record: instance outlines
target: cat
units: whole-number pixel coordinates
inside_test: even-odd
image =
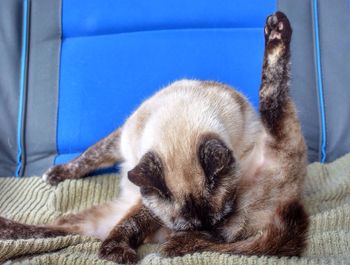
[[[42,177],[53,186],[64,180],[83,177],[96,168],[121,163],[121,191],[116,201],[62,217],[50,225],[34,226],[21,224],[1,218],[0,238],[47,237],[75,233],[97,237],[103,241],[99,251],[100,258],[122,263],[135,263],[139,260],[135,249],[146,240],[162,242],[160,253],[168,257],[180,256],[189,253],[207,251],[248,255],[300,256],[305,248],[309,220],[302,201],[303,183],[306,172],[306,149],[295,107],[289,95],[290,45],[292,30],[287,17],[280,11],[267,18],[264,30],[265,48],[260,91],[259,116],[243,95],[227,85],[214,81],[180,80],[163,89],[147,100],[133,113],[123,126],[85,151],[81,156],[66,164],[55,166],[47,171]]]

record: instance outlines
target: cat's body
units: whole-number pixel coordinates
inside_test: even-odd
[[[142,104],[121,128],[90,148],[78,158],[67,164],[52,168],[43,177],[53,185],[65,179],[82,177],[93,169],[122,161],[120,196],[117,200],[106,205],[61,218],[49,227],[37,227],[38,236],[49,236],[49,228],[53,235],[65,232],[94,236],[104,240],[100,252],[101,257],[120,262],[135,262],[137,258],[135,248],[147,238],[165,241],[161,251],[168,256],[182,255],[196,251],[215,251],[240,254],[259,255],[300,255],[304,248],[308,222],[301,200],[303,181],[306,171],[306,154],[304,141],[294,106],[288,94],[289,68],[289,46],[291,31],[287,18],[280,12],[268,18],[265,30],[265,54],[262,85],[260,91],[260,118],[243,96],[230,87],[216,82],[184,80],[173,83]],[[162,233],[157,233],[161,227],[167,227]]]
[[[106,207],[96,207],[100,214],[92,213],[95,217],[84,220],[84,224],[78,228],[80,233],[105,239],[110,231],[118,220],[125,216],[129,209],[141,200],[140,188],[129,181],[127,173],[137,166],[143,156],[151,150],[157,153],[162,159],[167,171],[167,184],[174,191],[191,194],[203,182],[201,166],[196,158],[198,146],[203,136],[210,133],[219,135],[224,142],[235,154],[235,159],[240,161],[239,167],[240,171],[245,172],[255,170],[263,165],[263,148],[253,148],[253,145],[258,146],[263,144],[263,138],[266,134],[262,125],[255,111],[243,96],[228,86],[215,82],[188,80],[180,80],[163,89],[139,107],[118,131],[114,133],[110,140],[112,163],[121,162],[121,184],[120,194],[115,202],[108,203]],[[62,167],[54,167],[43,176],[44,180],[52,181],[60,181],[52,178],[52,171],[58,172],[55,176],[65,178],[69,176],[75,177],[86,174],[81,171],[82,167],[89,167],[85,161],[78,166],[74,164],[64,164],[65,170],[59,171]],[[106,153],[96,153],[99,159],[106,163]],[[78,170],[73,173],[68,171],[74,168]],[[84,155],[95,161],[92,155]]]

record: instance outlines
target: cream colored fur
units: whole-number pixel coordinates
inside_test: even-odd
[[[127,172],[136,166],[144,154],[151,150],[156,151],[164,162],[167,179],[167,185],[171,188],[172,192],[184,194],[194,192],[196,188],[203,185],[203,180],[199,163],[192,162],[196,156],[196,147],[202,133],[214,133],[220,136],[225,143],[233,152],[239,164],[239,171],[244,175],[253,175],[264,165],[264,146],[267,136],[261,123],[254,110],[243,96],[231,88],[220,83],[191,80],[180,80],[163,89],[146,101],[131,115],[122,128],[120,147],[123,160],[121,176],[121,189],[119,198],[107,207],[98,207],[90,212],[84,212],[77,215],[82,215],[81,221],[74,224],[79,227],[78,232],[85,235],[94,236],[104,240],[108,233],[118,221],[126,215],[130,208],[141,198],[139,188],[130,182],[127,177]],[[159,210],[169,210],[169,207],[158,207]],[[168,216],[159,212],[158,216]],[[185,171],[190,168],[191,173]],[[83,217],[90,214],[90,218]],[[164,235],[157,237],[164,239]],[[164,219],[164,223],[170,223]]]

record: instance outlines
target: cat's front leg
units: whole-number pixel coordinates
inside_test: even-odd
[[[160,228],[160,220],[156,219],[144,205],[140,202],[130,209],[128,213],[113,229],[109,234],[106,240],[104,240],[100,248],[99,253],[100,258],[120,263],[134,264],[138,262],[139,258],[136,252],[136,248],[143,243],[145,238]]]
[[[60,182],[66,179],[75,179],[80,178],[84,176],[90,172],[101,167],[110,166],[118,162],[122,161],[119,144],[120,140],[121,129],[118,129],[108,136],[100,141],[93,145],[89,148],[77,158],[65,164],[55,166],[46,171],[43,176],[43,179],[52,185],[56,185]]]

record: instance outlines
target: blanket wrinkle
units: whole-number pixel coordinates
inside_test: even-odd
[[[144,258],[139,263],[143,265],[170,264],[229,264],[276,264],[280,265],[309,264],[350,264],[350,153],[329,164],[312,163],[308,167],[308,172],[305,183],[304,199],[307,210],[310,214],[311,223],[308,238],[308,246],[301,258],[244,256],[204,252],[170,259],[162,257],[157,253],[158,246],[149,244],[141,246],[138,250],[139,255]],[[0,178],[0,216],[30,224],[41,224],[50,222],[59,216],[70,213],[78,212],[88,207],[109,201],[116,197],[119,191],[119,178],[116,174],[96,176],[79,180],[68,180],[55,187],[49,185],[42,181],[40,177],[31,177],[18,179],[13,177],[6,177]],[[94,238],[75,235],[44,239],[8,240],[0,240],[0,263],[9,264],[113,264],[113,263],[99,259],[97,255],[101,242]]]

